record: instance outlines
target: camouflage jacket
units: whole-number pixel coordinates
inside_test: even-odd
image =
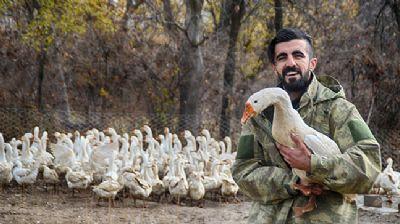
[[[317,208],[310,212],[304,214],[300,217],[295,217],[291,207],[298,206],[304,206],[307,202],[308,198],[293,190],[291,185],[299,179],[294,175],[277,150],[271,136],[271,127],[273,108],[268,108],[261,114],[253,118],[243,126],[238,145],[237,157],[232,169],[233,176],[241,191],[251,199],[253,203],[249,216],[248,223],[358,223],[358,213],[355,203],[351,203],[343,197],[343,194],[367,193],[371,188],[376,177],[381,170],[380,146],[365,123],[354,105],[345,99],[344,91],[338,82],[330,76],[324,76],[318,77],[314,75],[308,89],[300,99],[300,106],[298,110],[304,121],[310,126],[333,139],[343,153],[330,158],[323,157],[313,154],[311,158],[311,171],[308,176],[319,182],[324,183],[330,190],[317,197]]]

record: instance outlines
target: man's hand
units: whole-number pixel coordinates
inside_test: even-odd
[[[296,144],[296,148],[292,148],[276,143],[277,147],[279,150],[285,161],[293,168],[295,168],[303,170],[309,172],[311,171],[311,153],[299,136],[292,133],[290,136],[295,144]]]

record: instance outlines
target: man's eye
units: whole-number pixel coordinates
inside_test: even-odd
[[[293,55],[298,58],[302,58],[305,56],[301,53],[297,53]]]

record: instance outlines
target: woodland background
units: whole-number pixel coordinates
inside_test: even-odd
[[[400,0],[392,0],[204,0],[0,0],[0,130],[8,138],[20,136],[37,125],[49,131],[68,131],[113,126],[119,131],[130,131],[148,122],[159,133],[165,125],[176,131],[188,129],[196,133],[203,128],[208,128],[217,139],[229,135],[236,139],[240,131],[240,119],[246,98],[253,92],[267,86],[275,85],[276,81],[266,57],[266,47],[278,29],[285,27],[296,27],[307,31],[314,39],[315,53],[319,60],[316,73],[335,76],[345,88],[348,99],[355,104],[382,145],[383,158],[392,156],[397,167],[400,160],[400,115]]]

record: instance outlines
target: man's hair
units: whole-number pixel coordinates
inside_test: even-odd
[[[280,30],[279,31],[275,37],[274,37],[269,45],[267,50],[268,56],[269,59],[272,64],[275,64],[275,47],[278,43],[285,42],[286,42],[297,39],[304,40],[308,43],[308,53],[310,58],[314,57],[313,56],[313,52],[312,37],[305,32],[295,28],[284,28]]]

